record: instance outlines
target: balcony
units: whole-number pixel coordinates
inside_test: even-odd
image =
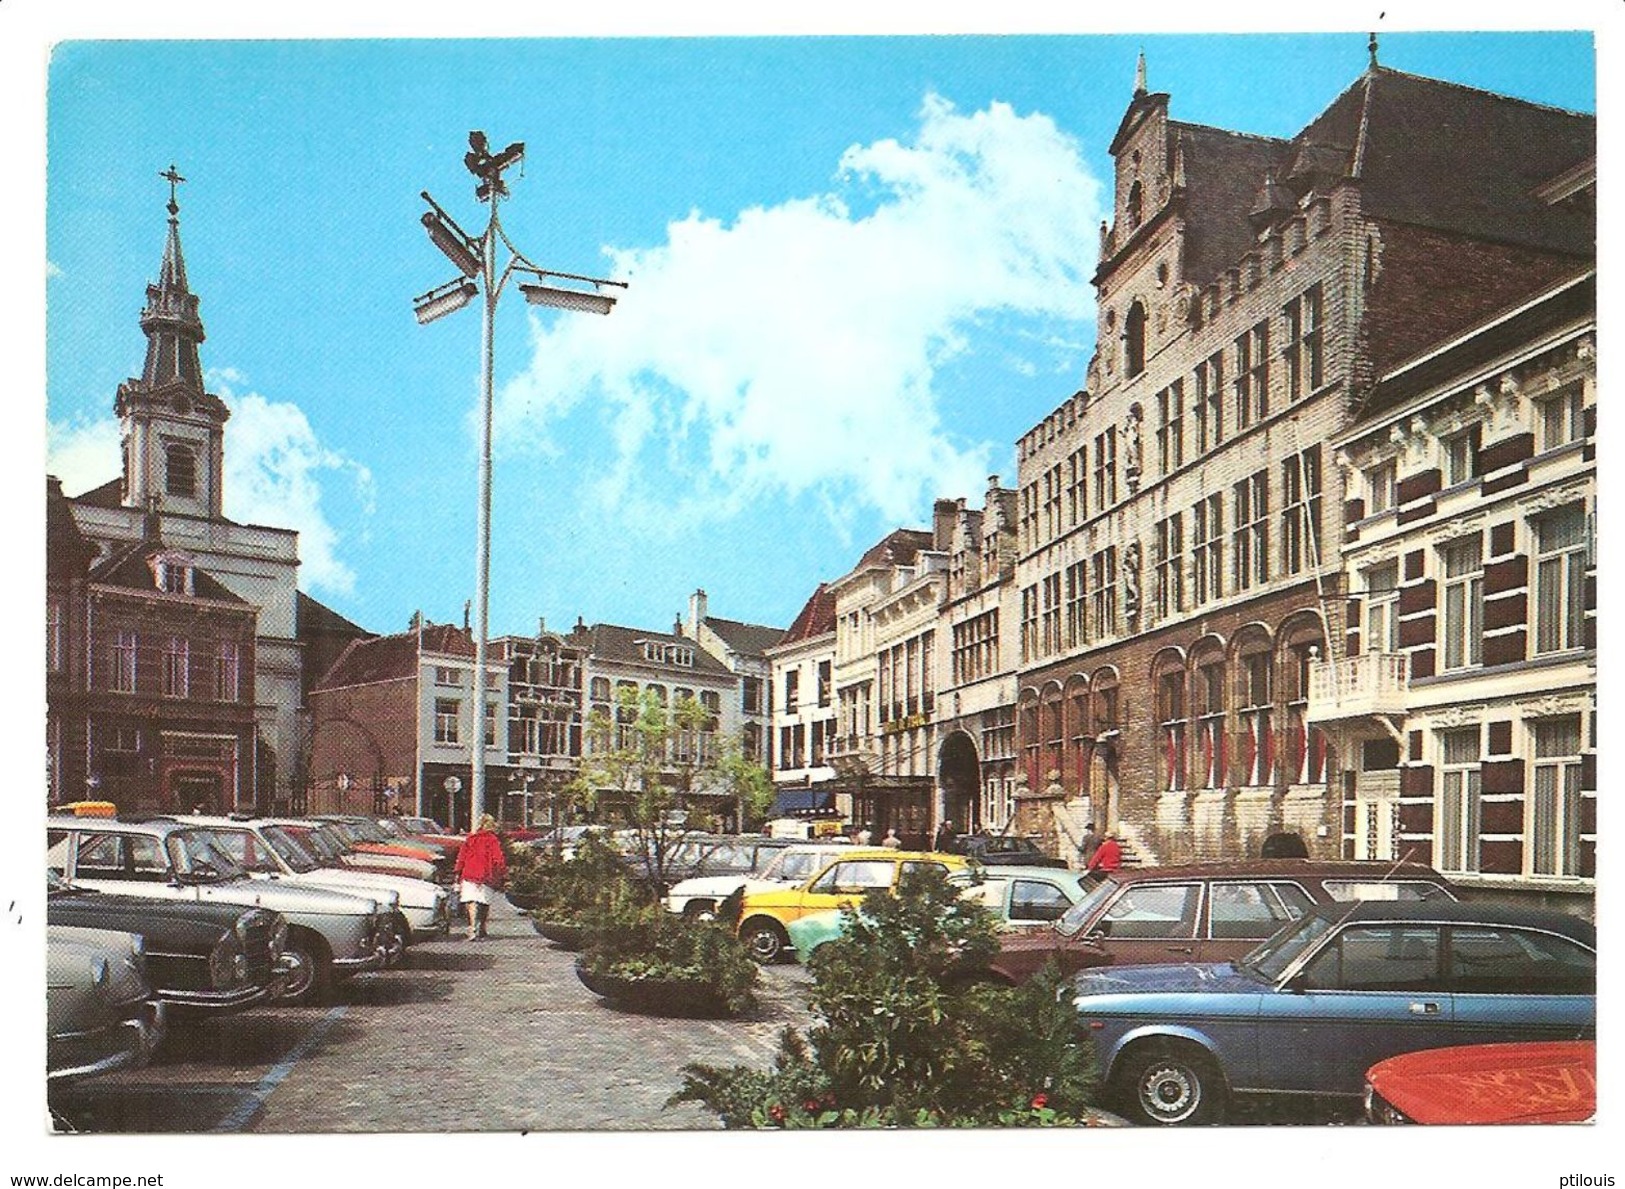
[[[1407,712],[1408,690],[1408,655],[1400,653],[1371,653],[1334,661],[1316,660],[1311,662],[1307,716],[1309,722],[1322,724],[1376,716],[1403,715]]]

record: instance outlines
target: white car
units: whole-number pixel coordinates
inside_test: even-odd
[[[196,900],[266,908],[282,913],[289,926],[283,957],[288,974],[281,987],[280,1003],[300,1003],[325,999],[335,979],[382,968],[390,925],[387,909],[381,909],[378,900],[315,886],[301,886],[254,879],[218,844],[211,827],[191,825],[187,819],[155,819],[139,822],[99,818],[55,816],[47,818],[47,866],[69,882],[100,891],[159,900]]]
[[[842,840],[789,846],[783,849],[759,872],[753,875],[733,874],[699,877],[681,881],[671,888],[664,901],[669,912],[705,919],[714,914],[718,905],[735,891],[744,888],[746,892],[767,891],[804,882],[830,861],[850,849],[850,842]]]
[[[48,1080],[63,1081],[146,1063],[164,1035],[164,1006],[153,997],[145,972],[143,939],[138,935],[120,931],[61,925],[47,925],[47,972]]]
[[[184,820],[209,826],[228,853],[253,876],[369,896],[387,902],[402,944],[446,933],[450,922],[448,891],[427,880],[356,869],[325,867],[288,828],[257,820],[193,815]]]

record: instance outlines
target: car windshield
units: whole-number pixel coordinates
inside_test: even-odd
[[[1084,926],[1117,891],[1120,885],[1112,879],[1105,879],[1069,908],[1055,923],[1055,929],[1064,936],[1071,937],[1076,935]]]
[[[1311,915],[1284,927],[1254,949],[1237,963],[1239,968],[1250,971],[1269,982],[1275,982],[1294,961],[1312,947],[1335,925],[1333,921],[1318,915]]]
[[[289,831],[279,826],[267,826],[262,828],[261,835],[266,842],[293,871],[301,873],[315,870],[321,866],[316,856]]]
[[[408,832],[406,828],[397,821],[388,818],[379,820],[377,824],[382,831],[393,838],[405,838]]]
[[[339,862],[346,849],[336,835],[320,828],[304,827],[295,827],[288,830],[289,834],[294,837],[323,864]]]
[[[169,835],[165,843],[172,863],[179,874],[207,882],[244,878],[248,874],[223,845],[214,831],[200,828],[180,830]]]
[[[346,824],[351,825],[358,836],[365,840],[375,842],[388,842],[393,841],[392,836],[378,823],[369,819],[360,819]]]
[[[428,818],[412,816],[404,816],[395,820],[408,830],[423,834],[443,834],[447,832],[438,822]]]
[[[367,840],[353,822],[325,821],[319,828],[329,831],[340,838],[347,844],[352,844],[358,841]]]
[[[278,874],[283,870],[276,858],[251,830],[244,829],[217,829],[213,835],[214,843],[239,865],[248,871],[265,874]]]

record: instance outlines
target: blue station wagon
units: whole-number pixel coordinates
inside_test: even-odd
[[[1231,1094],[1360,1095],[1369,1066],[1395,1054],[1454,1045],[1595,1037],[1595,929],[1590,923],[1567,915],[1486,904],[1439,901],[1364,902],[1319,906],[1235,963],[1108,967],[1079,974],[1073,982],[1076,1007],[1094,1039],[1100,1068],[1120,1109],[1136,1121],[1163,1124],[1219,1123]]]

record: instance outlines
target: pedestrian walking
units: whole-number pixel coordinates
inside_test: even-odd
[[[937,830],[934,838],[933,847],[935,851],[945,853],[952,852],[957,835],[951,820],[945,818]]]
[[[455,870],[460,880],[460,896],[466,908],[469,924],[468,941],[487,937],[487,921],[494,894],[503,887],[506,877],[506,861],[496,831],[499,823],[489,814],[483,814],[479,820],[475,830],[466,836],[458,853]]]
[[[1122,866],[1122,854],[1121,847],[1114,831],[1108,830],[1100,844],[1086,863],[1085,870],[1105,875],[1117,871]]]
[[[1101,835],[1096,825],[1091,821],[1086,827],[1084,832],[1077,845],[1077,856],[1079,863],[1088,869],[1088,864],[1101,844]]]
[[[872,836],[870,829],[865,826],[861,826],[854,832],[853,839],[854,844],[860,846],[866,846],[870,844]]]
[[[894,828],[888,828],[887,832],[881,843],[882,847],[890,849],[900,848],[902,844],[900,838]]]

